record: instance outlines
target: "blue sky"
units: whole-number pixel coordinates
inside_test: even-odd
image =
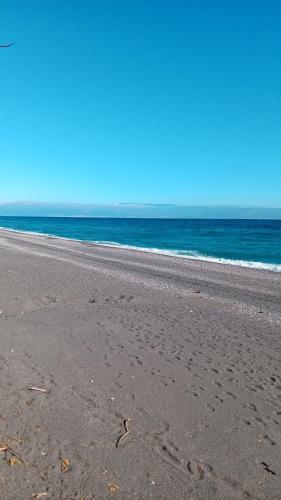
[[[281,207],[281,2],[273,1],[125,0],[0,0],[0,42],[16,41],[11,49],[0,49],[0,202],[25,200],[34,201],[108,204],[122,202],[215,205],[219,204]]]

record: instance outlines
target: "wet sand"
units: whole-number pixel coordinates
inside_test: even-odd
[[[0,402],[0,445],[4,443],[23,460],[24,464],[8,451],[0,453],[1,498],[6,500],[40,498],[89,500],[108,498],[133,499],[281,499],[281,274],[272,272],[92,245],[40,236],[0,231]],[[124,433],[124,419],[128,419],[129,432],[116,448],[118,437]],[[63,459],[71,460],[64,473],[61,469]],[[47,393],[31,390],[31,387],[43,388]]]

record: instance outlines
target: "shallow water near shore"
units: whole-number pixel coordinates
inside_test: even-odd
[[[121,246],[158,253],[164,253],[183,257],[196,258],[213,261],[281,271],[281,220],[238,220],[180,219],[157,219],[99,218],[63,217],[30,217],[0,216],[0,227],[10,229],[90,242],[98,244]]]

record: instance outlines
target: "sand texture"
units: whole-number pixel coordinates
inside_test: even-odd
[[[0,498],[6,500],[45,499],[193,499],[245,499],[278,500],[281,496],[281,274],[272,272],[96,246],[47,237],[0,231]],[[118,438],[125,432],[124,419],[130,432],[116,445]],[[29,390],[33,387],[47,391]]]

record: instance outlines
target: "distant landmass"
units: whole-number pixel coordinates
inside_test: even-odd
[[[124,203],[108,205],[67,203],[19,202],[0,202],[0,216],[42,216],[103,217],[162,218],[199,218],[214,219],[218,218],[235,219],[281,219],[281,208],[242,207],[228,206],[188,206],[172,204],[152,204],[130,203]]]

